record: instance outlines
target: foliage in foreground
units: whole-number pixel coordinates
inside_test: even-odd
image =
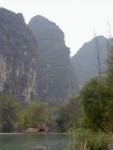
[[[107,133],[99,131],[100,132],[94,132],[89,129],[77,128],[79,129],[74,128],[76,129],[70,129],[68,132],[69,140],[69,144],[68,149],[71,150],[106,150],[109,144],[111,144],[113,141],[113,133]]]
[[[91,79],[84,87],[81,91],[80,94],[81,105],[84,112],[83,121],[83,126],[84,126],[91,129],[96,131],[97,130],[99,129],[105,131],[113,131],[113,96],[112,91],[105,78],[102,79],[100,83],[99,78],[93,78],[95,79]]]

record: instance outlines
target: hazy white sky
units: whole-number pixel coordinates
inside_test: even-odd
[[[113,0],[0,0],[0,7],[3,7],[13,11],[17,13],[20,12],[22,13],[25,19],[26,23],[28,23],[31,18],[36,15],[41,15],[56,23],[63,31],[65,35],[66,44],[69,48],[70,46],[71,54],[71,55],[75,54],[80,47],[86,42],[90,41],[94,36],[94,31],[95,31],[97,35],[103,35],[107,37],[109,37],[109,29],[112,36],[113,22]],[[110,24],[110,28],[108,24],[108,22]]]

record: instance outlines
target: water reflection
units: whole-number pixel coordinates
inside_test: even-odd
[[[39,146],[44,146],[52,150],[62,150],[66,149],[67,145],[67,138],[65,134],[47,134],[49,135],[45,134],[14,134],[10,135],[12,134],[6,135],[7,134],[3,135],[0,135],[0,150],[26,150],[27,148]]]

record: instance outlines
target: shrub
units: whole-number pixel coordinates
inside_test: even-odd
[[[79,129],[70,129],[68,132],[69,140],[69,144],[68,149],[71,150],[76,150],[74,149],[79,150],[106,150],[109,144],[113,142],[113,134],[111,133],[107,133],[99,131],[98,132],[94,132],[89,129],[77,128]]]

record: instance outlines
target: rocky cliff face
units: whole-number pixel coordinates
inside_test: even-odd
[[[67,98],[75,94],[77,90],[77,87],[75,79],[75,75],[72,68],[70,59],[70,55],[69,48],[65,45],[64,38],[64,34],[62,31],[56,24],[41,16],[35,16],[37,17],[33,17],[29,23],[29,27],[32,31],[37,39],[39,51],[38,52],[39,55],[38,60],[38,75],[39,95],[39,99],[47,102],[51,105],[54,105],[67,100]]]
[[[100,61],[100,69],[102,75],[104,73],[107,66],[108,50],[108,46],[109,40],[102,36],[99,36],[84,44],[72,58],[72,62],[76,71],[76,73],[78,81],[80,88],[83,85],[92,78],[98,76],[99,74],[99,62]],[[101,60],[99,60],[98,60],[98,56],[99,58]]]
[[[61,30],[55,23],[51,22],[45,18],[40,16],[35,17],[30,21],[29,26],[31,29],[28,28],[25,23],[22,14],[16,14],[10,11],[0,7],[0,94],[9,94],[13,95],[22,103],[27,103],[31,100],[42,101],[47,102],[51,106],[55,105],[59,103],[63,102],[76,93],[77,89],[75,78],[75,74],[72,67],[69,54],[69,48],[65,45],[63,32]],[[36,45],[38,41],[38,46]],[[32,33],[33,30],[34,36]]]
[[[36,96],[37,94],[37,87],[36,83],[37,77],[37,71],[36,67],[37,63],[37,43],[31,32],[27,27],[24,21],[22,14],[16,14],[12,12],[2,8],[0,8],[0,94],[1,94],[5,93],[14,95],[19,100],[23,103],[23,102],[27,102],[31,99],[32,95]]]

